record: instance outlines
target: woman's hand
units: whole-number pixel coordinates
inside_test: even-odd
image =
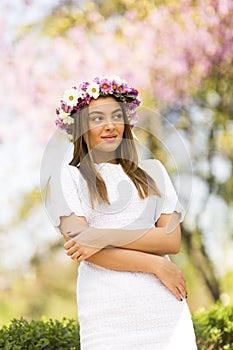
[[[59,228],[61,233],[65,236],[67,232],[74,232],[74,234],[78,234],[85,230],[88,226],[88,224],[85,217],[77,216],[73,213],[68,216],[64,216],[60,217],[60,224]],[[69,237],[67,238],[70,238],[70,234]]]
[[[73,260],[77,260],[80,262],[90,257],[102,249],[97,247],[86,246],[82,245],[77,242],[76,242],[71,239],[69,239],[64,245],[64,247],[67,251],[67,255]]]
[[[168,288],[179,301],[183,301],[183,298],[187,298],[186,282],[184,277],[182,273],[175,264],[163,257],[158,257],[160,261],[156,265],[156,270],[155,274],[158,279]]]

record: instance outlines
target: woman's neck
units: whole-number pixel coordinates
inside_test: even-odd
[[[96,150],[94,151],[92,151],[92,157],[95,163],[111,163],[115,164],[118,163],[116,159],[116,155],[115,152],[103,152]]]

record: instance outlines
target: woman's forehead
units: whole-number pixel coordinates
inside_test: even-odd
[[[90,103],[89,106],[89,112],[94,111],[109,112],[107,111],[112,110],[121,109],[119,102],[115,99],[111,97],[101,97],[95,100],[94,98]]]

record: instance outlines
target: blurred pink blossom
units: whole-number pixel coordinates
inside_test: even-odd
[[[97,75],[116,74],[129,81],[131,85],[139,89],[140,96],[143,101],[143,95],[149,96],[151,100],[160,101],[166,104],[180,104],[190,102],[191,94],[201,83],[216,65],[223,71],[233,60],[233,6],[231,0],[210,0],[204,1],[198,0],[194,6],[192,1],[181,1],[173,6],[160,5],[149,13],[145,19],[137,19],[135,12],[127,12],[127,16],[115,19],[113,27],[109,21],[105,23],[97,12],[89,12],[88,20],[93,22],[93,28],[91,32],[81,25],[70,28],[64,36],[46,37],[39,35],[36,31],[32,31],[14,44],[7,44],[2,40],[0,48],[3,54],[0,63],[1,79],[4,83],[0,89],[0,102],[6,114],[3,119],[4,135],[13,135],[12,129],[16,123],[11,120],[18,120],[25,124],[29,132],[45,140],[54,129],[55,110],[64,90],[81,81],[91,79]],[[5,26],[3,18],[0,23],[1,28]]]

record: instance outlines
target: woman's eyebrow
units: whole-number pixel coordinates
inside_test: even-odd
[[[91,114],[99,114],[103,115],[104,113],[105,112],[97,111],[93,111],[89,113],[89,117]],[[117,108],[116,110],[112,111],[112,115],[113,114],[120,111],[121,112],[122,112],[121,108]]]
[[[89,113],[89,115],[94,114],[102,114],[100,115],[105,114],[103,112],[99,111],[93,111]]]
[[[120,111],[121,112],[122,112],[121,108],[119,108],[115,110],[111,113],[113,114]]]

